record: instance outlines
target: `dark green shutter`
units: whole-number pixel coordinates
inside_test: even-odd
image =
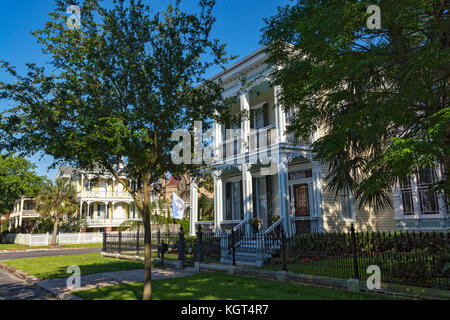
[[[269,107],[267,103],[266,102],[263,106],[264,122],[264,126],[268,126],[269,124]]]

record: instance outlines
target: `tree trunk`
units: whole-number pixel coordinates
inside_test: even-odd
[[[58,220],[56,219],[54,223],[53,230],[52,238],[51,240],[51,244],[52,246],[56,246],[56,242],[58,227]]]
[[[149,209],[145,207],[145,213],[141,216],[143,217],[144,231],[144,254],[145,252],[144,261],[144,281],[143,300],[151,300],[152,296],[151,279],[151,262],[152,264],[151,257],[151,229]]]

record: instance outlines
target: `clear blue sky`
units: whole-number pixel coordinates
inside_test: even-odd
[[[42,55],[39,47],[30,31],[40,29],[49,18],[47,14],[55,9],[54,0],[26,0],[16,1],[0,0],[0,60],[6,60],[16,67],[19,72],[25,71],[25,63],[36,63],[43,66],[47,58]],[[213,31],[214,37],[227,44],[229,54],[236,55],[242,58],[258,49],[261,36],[260,30],[264,25],[263,18],[273,16],[277,11],[277,7],[293,3],[289,0],[218,0],[214,12],[217,21]],[[55,178],[56,170],[47,170],[52,161],[51,157],[44,155],[37,155],[29,159],[38,166],[37,173],[46,176],[51,179]],[[168,4],[168,0],[147,0],[154,11],[159,11]],[[196,7],[197,0],[183,0],[182,5],[189,10]],[[0,81],[10,81],[9,77],[2,71],[0,71]],[[9,107],[4,102],[0,102],[0,112]],[[211,75],[219,70],[212,70]],[[106,0],[105,3],[110,3],[111,1]]]

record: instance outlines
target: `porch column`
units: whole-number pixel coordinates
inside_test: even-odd
[[[223,218],[223,185],[222,178],[220,177],[218,172],[215,172],[214,175],[214,220],[215,230],[216,232],[221,231],[221,223],[224,219]]]
[[[196,179],[192,179],[190,185],[190,234],[191,236],[195,236],[196,231],[195,226],[196,228],[196,223],[198,220],[198,193],[197,184],[195,180]]]
[[[323,224],[323,217],[322,194],[322,171],[320,165],[320,163],[314,163],[314,166],[312,171],[313,177],[313,186],[315,206],[314,207],[314,215],[318,217],[317,224],[317,231],[320,232],[324,232],[325,230]]]
[[[249,169],[249,164],[243,162],[242,166],[243,190],[242,189],[243,194],[243,198],[244,204],[243,203],[244,215],[244,219],[248,220],[253,217],[253,212],[252,189],[252,178],[251,173]],[[247,233],[251,233],[251,226],[247,223],[246,230]]]
[[[84,191],[84,176],[85,175],[81,174],[81,193],[85,192]]]
[[[19,226],[22,226],[23,214],[24,203],[24,199],[22,196],[20,206],[20,211]]]
[[[286,157],[280,154],[278,164],[278,181],[279,199],[280,215],[283,219],[283,227],[286,234],[290,235],[292,234],[291,229],[290,219],[289,200],[288,174],[288,162]]]
[[[80,219],[82,219],[83,218],[82,213],[83,206],[83,202],[84,201],[80,200]]]
[[[278,97],[280,89],[279,85],[274,87],[274,91],[275,111],[275,117],[277,133],[277,142],[280,143],[285,143],[286,141],[286,136],[285,132],[286,128],[286,114],[282,107],[281,103],[279,101]]]
[[[241,152],[245,153],[246,152],[248,151],[248,141],[247,137],[249,136],[250,130],[250,119],[246,119],[242,120],[241,125]],[[241,111],[245,111],[250,112],[250,99],[248,94],[244,94],[240,96],[240,101]]]

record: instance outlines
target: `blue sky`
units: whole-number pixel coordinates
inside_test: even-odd
[[[28,0],[14,1],[0,0],[0,60],[5,60],[17,67],[18,72],[24,72],[26,63],[36,63],[42,66],[46,60],[34,38],[30,33],[33,30],[40,29],[49,18],[47,14],[55,9],[54,0]],[[293,3],[289,0],[218,0],[214,12],[217,21],[212,35],[227,44],[227,53],[239,56],[238,60],[258,49],[261,36],[260,30],[264,25],[263,18],[273,16],[277,11],[277,7]],[[45,155],[35,155],[29,159],[37,165],[37,173],[46,176],[51,179],[55,178],[56,170],[46,170],[52,162],[52,158]],[[168,0],[147,0],[154,11],[159,11],[168,4]],[[196,7],[197,0],[183,0],[182,5],[189,10]],[[0,69],[0,81],[8,81],[12,80]],[[10,106],[0,101],[0,112]],[[219,70],[211,70],[211,76]],[[112,1],[104,1],[107,3]]]

